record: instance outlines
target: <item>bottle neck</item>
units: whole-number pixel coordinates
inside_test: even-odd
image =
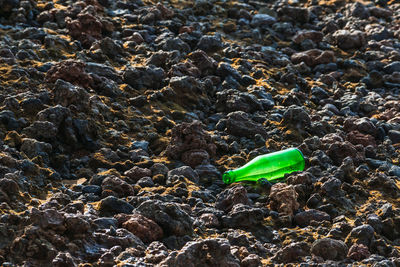
[[[225,172],[222,177],[223,181],[225,184],[229,184],[235,182],[236,176],[236,175],[233,170],[228,170],[230,171]]]

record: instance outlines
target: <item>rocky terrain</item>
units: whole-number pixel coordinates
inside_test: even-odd
[[[148,0],[56,0],[52,1],[20,0],[0,0],[0,265],[5,266],[197,266],[246,267],[283,265],[320,266],[400,266],[400,5],[397,1],[295,0],[191,0],[152,1]],[[240,166],[257,156],[291,147],[299,147],[306,157],[306,171],[287,175],[285,183],[268,184],[246,183],[226,185],[220,180],[223,172]]]

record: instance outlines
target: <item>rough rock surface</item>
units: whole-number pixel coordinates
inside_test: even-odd
[[[231,266],[233,267],[240,266],[239,260],[231,254],[230,250],[230,246],[229,242],[225,239],[205,239],[205,240],[189,242],[178,252],[171,255],[161,262],[159,266]]]
[[[400,2],[395,0],[356,1],[344,0],[207,1],[91,0],[0,0],[0,266],[233,266],[249,267],[286,265],[303,266],[400,266],[400,39]],[[221,179],[225,171],[239,168],[256,157],[292,147],[300,148],[305,158],[305,171],[288,174],[277,184],[264,180],[226,184]]]
[[[348,248],[344,242],[342,241],[329,238],[323,238],[325,239],[321,239],[314,242],[311,248],[311,253],[314,255],[319,256],[326,260],[337,260],[344,259],[347,255]]]
[[[299,208],[299,204],[297,201],[298,193],[297,193],[292,185],[288,185],[281,183],[276,183],[278,184],[274,184],[271,188],[270,195],[271,201],[270,205],[272,210],[275,210],[283,214],[288,215],[293,215],[294,211],[298,209]]]
[[[247,196],[247,192],[245,188],[243,186],[239,185],[234,187],[227,189],[220,193],[217,197],[216,204],[216,208],[220,209],[227,212],[231,210],[233,206],[240,203],[243,204],[249,204],[249,200]]]
[[[139,214],[127,215],[121,214],[117,214],[116,218],[119,224],[124,228],[128,230],[141,239],[143,242],[148,243],[161,239],[163,236],[163,232],[161,228],[153,221]]]
[[[166,150],[166,154],[169,158],[174,159],[181,159],[185,163],[192,167],[205,163],[209,162],[209,158],[214,156],[216,148],[212,141],[210,136],[204,131],[200,121],[196,121],[192,123],[183,123],[174,127],[172,130],[171,143],[167,146]]]

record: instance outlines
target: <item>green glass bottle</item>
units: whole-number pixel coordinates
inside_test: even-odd
[[[304,157],[301,151],[296,148],[291,148],[285,150],[258,156],[243,166],[237,169],[225,172],[222,177],[224,183],[228,184],[241,181],[257,181],[262,178],[266,178],[269,182],[283,178],[286,173],[291,173],[297,171],[303,171],[305,167]]]

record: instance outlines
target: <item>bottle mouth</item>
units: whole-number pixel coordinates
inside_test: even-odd
[[[295,148],[300,154],[304,160],[304,156],[301,150],[297,148]]]
[[[228,171],[226,172],[222,175],[222,179],[225,184],[229,184],[233,182],[233,176],[232,178],[233,174],[232,171]]]

